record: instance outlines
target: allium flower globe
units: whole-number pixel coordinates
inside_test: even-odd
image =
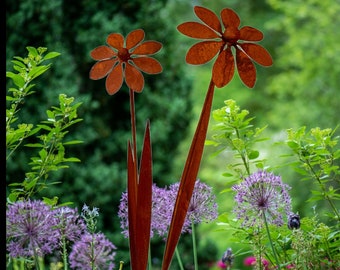
[[[78,241],[83,233],[84,233],[86,229],[86,225],[84,221],[80,216],[77,211],[77,209],[69,208],[71,207],[60,207],[55,210],[55,216],[58,220],[58,228],[60,232],[61,235],[67,240],[73,242]]]
[[[246,178],[239,184],[232,187],[232,188],[236,193],[235,200],[237,204],[233,211],[237,214],[237,219],[242,220],[242,227],[251,227],[255,225],[261,226],[263,223],[263,214],[265,215],[267,222],[281,227],[284,223],[283,217],[284,215],[288,216],[291,212],[291,199],[288,193],[290,187],[282,182],[281,177],[265,171],[259,171]]]
[[[154,183],[152,193],[152,207],[151,230],[150,234],[151,238],[155,234],[162,236],[166,236],[170,225],[173,211],[179,186],[179,183],[175,183],[167,187],[163,188],[157,187]],[[191,226],[192,222],[196,224],[200,223],[203,221],[211,221],[216,219],[218,215],[217,210],[217,204],[215,200],[215,196],[212,191],[212,188],[196,179],[196,182],[192,197],[190,202],[186,219],[182,229],[182,233],[191,232]],[[120,221],[123,235],[128,238],[128,218],[127,195],[125,191],[121,197],[118,214]]]
[[[79,242],[78,240],[73,246],[69,258],[71,269],[88,270],[96,269],[105,270],[111,270],[115,268],[114,259],[116,254],[117,253],[113,251],[117,248],[105,237],[104,233],[97,233],[93,234],[89,233],[84,233],[81,238]]]
[[[27,201],[19,201],[13,204],[9,204],[6,213],[6,228],[7,250],[11,257],[32,257],[36,255],[41,256],[52,253],[52,251],[58,247],[60,236],[59,232],[57,229],[58,221],[55,217],[54,213],[49,206],[42,201],[33,201],[29,200]]]
[[[218,215],[217,208],[216,198],[213,192],[212,193],[212,188],[198,179],[196,181],[192,196],[190,201],[186,218],[183,227],[182,232],[191,232],[191,223],[198,224],[204,221],[210,222],[216,219]],[[179,183],[176,183],[170,186],[170,190],[172,191],[173,200],[175,202],[179,186]]]
[[[150,236],[152,237],[156,234],[159,236],[165,236],[167,233],[169,225],[171,221],[172,213],[174,205],[174,200],[170,195],[170,191],[166,188],[161,188],[153,184],[152,191],[152,208],[151,229]],[[127,196],[127,192],[123,192],[121,197],[118,214],[120,221],[122,232],[126,239],[129,235],[128,230],[128,206],[127,204],[128,200]]]

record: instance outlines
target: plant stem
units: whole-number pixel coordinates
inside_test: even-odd
[[[63,234],[62,237],[62,248],[63,252],[62,254],[63,258],[64,270],[67,270],[68,268],[67,259],[67,255],[66,240],[65,234]]]
[[[191,228],[192,232],[191,230],[192,242],[192,246],[194,254],[194,260],[195,270],[198,270],[197,254],[196,239],[196,234],[195,225],[193,221],[191,221]]]
[[[151,252],[151,245],[149,241],[149,246],[148,261],[148,269],[151,270],[152,270],[152,262],[151,257],[152,259]]]
[[[198,266],[197,253],[196,241],[195,232],[195,225],[193,221],[191,222],[192,224],[192,235],[193,247],[194,263],[194,269],[197,270],[198,270]]]
[[[183,270],[184,270],[183,264],[177,247],[176,245],[175,251],[176,255],[179,265],[180,269]]]
[[[275,250],[273,244],[270,234],[268,225],[265,213],[263,210],[262,214],[263,216],[266,229],[269,240],[273,253],[277,266],[279,270],[281,269],[279,261]]]

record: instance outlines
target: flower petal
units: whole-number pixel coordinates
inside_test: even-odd
[[[132,60],[136,66],[144,72],[151,74],[156,74],[162,72],[162,67],[160,63],[156,60],[152,58],[148,57],[140,57],[136,58],[132,58],[134,59]]]
[[[240,40],[249,41],[259,41],[263,39],[263,33],[259,30],[255,28],[249,26],[245,26],[240,29]]]
[[[107,38],[107,44],[108,44],[112,47],[118,50],[122,49],[124,46],[124,38],[121,34],[117,33],[111,33]]]
[[[106,89],[109,95],[112,95],[116,93],[121,88],[123,81],[123,71],[122,64],[119,64],[115,67],[114,67],[112,71],[108,76],[106,80]]]
[[[218,41],[204,41],[196,44],[191,47],[187,53],[186,58],[187,63],[195,65],[198,65],[206,63],[212,59],[218,52],[220,50],[223,43],[222,41],[216,42]]]
[[[209,9],[202,7],[198,6],[194,6],[194,11],[198,18],[202,20],[202,21],[210,27],[217,32],[222,33],[221,23],[220,23],[219,19],[215,13]]]
[[[239,27],[240,23],[240,19],[238,15],[231,9],[227,8],[224,8],[221,12],[221,18],[225,28],[227,28],[230,26],[237,28]]]
[[[92,50],[90,53],[91,58],[95,60],[101,60],[113,58],[116,54],[117,53],[110,48],[110,47],[103,45],[104,46],[99,46]]]
[[[93,65],[93,66],[90,71],[89,77],[93,80],[97,80],[102,78],[106,76],[110,71],[113,68],[114,64],[118,61],[115,59],[110,59],[108,60],[100,61]]]
[[[144,78],[141,72],[136,68],[130,64],[128,63],[126,63],[125,72],[125,79],[126,83],[130,89],[137,92],[141,92],[143,90],[144,86]]]
[[[218,88],[222,87],[226,85],[230,82],[233,77],[235,68],[234,59],[230,47],[226,48],[228,49],[222,51],[219,55],[216,61],[213,66],[213,68],[212,79],[214,83]]]
[[[140,29],[138,29],[129,33],[126,38],[126,47],[128,50],[134,47],[143,40],[145,35],[144,30]]]
[[[187,23],[180,24],[177,28],[181,33],[185,35],[193,38],[204,39],[208,39],[217,38],[219,37],[215,31],[211,30],[212,29],[200,23],[196,22],[185,22]]]
[[[271,66],[273,63],[271,56],[267,50],[261,46],[257,44],[251,43],[241,43],[243,44],[238,44],[245,52],[248,56],[254,60],[254,61],[263,66]]]
[[[256,77],[256,70],[254,65],[248,56],[241,50],[237,48],[236,49],[236,61],[238,72],[239,75],[242,81],[247,87],[251,88],[255,85]]]
[[[140,55],[148,55],[153,54],[159,51],[162,47],[162,43],[155,41],[146,41],[136,47],[131,53],[131,54]]]

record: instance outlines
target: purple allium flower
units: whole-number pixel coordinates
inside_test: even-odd
[[[120,226],[122,230],[122,233],[127,239],[129,235],[128,230],[128,197],[127,192],[123,192],[121,196],[118,213],[118,217],[120,218]]]
[[[191,233],[191,223],[198,224],[204,221],[209,222],[215,220],[218,216],[216,198],[212,191],[212,188],[204,183],[203,183],[198,179],[196,182],[188,209],[186,219],[182,229],[182,233],[187,232]],[[175,201],[180,183],[175,183],[170,186],[170,190],[173,196],[174,196],[173,201]]]
[[[174,201],[172,200],[172,196],[169,196],[169,191],[165,188],[161,188],[153,184],[152,189],[152,208],[151,227],[150,236],[153,237],[155,233],[162,237],[167,234],[168,229],[171,219],[174,206]],[[129,236],[128,231],[128,201],[127,192],[123,192],[121,197],[118,214],[120,221],[122,231],[123,235],[127,238]]]
[[[7,249],[11,257],[31,257],[35,255],[41,256],[52,253],[52,251],[58,247],[60,236],[59,232],[57,229],[58,221],[55,217],[51,208],[42,201],[33,201],[29,200],[27,201],[19,201],[13,204],[8,205],[8,209],[6,211],[6,231]]]
[[[152,218],[151,225],[153,232],[157,234],[162,237],[166,236],[170,225],[175,202],[170,195],[170,192],[167,187],[163,188],[158,187],[155,185],[153,186],[152,203]]]
[[[259,171],[246,178],[238,185],[233,186],[232,189],[237,192],[235,199],[237,204],[234,210],[239,220],[243,220],[242,225],[244,227],[251,227],[255,225],[261,226],[263,223],[263,218],[262,214],[264,213],[268,223],[274,224],[278,226],[282,226],[284,222],[283,219],[283,214],[288,216],[291,211],[291,199],[288,193],[290,187],[286,184],[282,183],[281,177],[265,171]]]
[[[55,210],[55,216],[58,220],[58,227],[61,237],[65,237],[68,241],[74,242],[79,240],[81,236],[85,231],[86,229],[86,225],[84,221],[80,216],[77,211],[77,209],[75,209],[68,207],[60,207]]]
[[[74,243],[72,250],[69,256],[70,267],[73,269],[89,270],[96,269],[106,270],[111,270],[115,268],[114,259],[116,254],[117,253],[113,251],[117,248],[105,237],[104,233],[96,233],[92,234],[86,233],[82,235],[80,240]]]
[[[179,183],[174,183],[168,189],[167,187],[163,188],[157,187],[154,183],[152,189],[152,206],[151,229],[150,235],[152,238],[154,234],[161,236],[166,236],[171,222],[174,207],[179,186]],[[215,201],[215,196],[212,192],[212,188],[197,180],[195,186],[188,210],[187,217],[183,226],[182,233],[191,232],[190,228],[192,223],[200,223],[203,221],[211,221],[217,218],[218,215],[217,210],[217,205]],[[124,237],[128,237],[128,217],[127,192],[123,192],[121,197],[118,214],[123,232]]]

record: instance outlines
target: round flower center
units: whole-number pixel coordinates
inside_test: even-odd
[[[118,55],[119,59],[123,62],[127,62],[130,58],[130,54],[127,48],[123,48],[118,51]]]
[[[226,28],[223,34],[223,35],[222,39],[229,45],[236,45],[236,44],[240,37],[240,32],[238,28],[230,26]]]

